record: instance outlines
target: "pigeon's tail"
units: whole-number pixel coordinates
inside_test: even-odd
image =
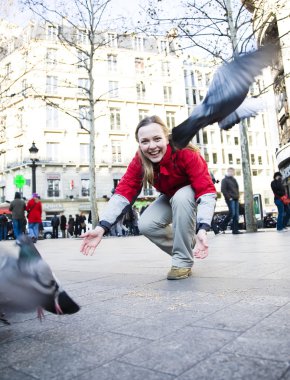
[[[72,314],[77,313],[80,309],[79,305],[73,301],[71,297],[64,291],[62,291],[58,294],[57,301],[56,303],[54,298],[53,300],[52,298],[44,305],[43,306],[44,309],[54,314]]]

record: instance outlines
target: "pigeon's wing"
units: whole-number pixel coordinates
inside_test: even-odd
[[[241,55],[235,58],[229,63],[223,64],[216,72],[210,85],[206,96],[203,102],[194,109],[190,117],[172,130],[172,138],[173,142],[176,146],[181,148],[186,146],[199,130],[209,125],[220,121],[236,110],[242,104],[255,77],[260,74],[262,69],[270,64],[276,49],[275,45],[269,45],[247,54]]]
[[[242,104],[233,112],[225,118],[221,120],[218,124],[221,129],[226,130],[230,129],[231,128],[242,120],[251,117],[255,116],[266,107],[266,106],[262,99],[254,98],[246,98]]]

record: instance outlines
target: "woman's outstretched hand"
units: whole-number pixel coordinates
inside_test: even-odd
[[[203,259],[207,257],[208,255],[208,247],[207,234],[205,230],[204,229],[200,229],[197,234],[196,237],[196,242],[193,252],[194,257],[198,258],[199,259]]]
[[[83,241],[81,245],[80,252],[85,255],[93,255],[95,251],[96,248],[100,242],[105,232],[103,228],[98,226],[93,230],[91,230],[81,235],[81,238],[83,238]]]

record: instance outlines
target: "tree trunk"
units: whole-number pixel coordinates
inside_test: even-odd
[[[240,125],[240,136],[241,152],[242,166],[244,186],[244,200],[245,212],[246,230],[249,232],[257,232],[257,225],[254,213],[253,202],[253,193],[251,177],[251,170],[249,156],[249,148],[247,134],[247,129],[244,121],[242,121]],[[231,0],[225,0],[225,4],[228,12],[228,23],[230,31],[230,37],[234,56],[238,54],[237,33],[234,24],[232,11]]]

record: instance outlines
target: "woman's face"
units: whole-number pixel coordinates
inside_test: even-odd
[[[151,162],[156,163],[160,162],[165,154],[167,149],[168,139],[165,135],[162,128],[158,123],[152,123],[147,125],[140,128],[138,132],[138,138],[139,146],[144,156],[148,158]]]

